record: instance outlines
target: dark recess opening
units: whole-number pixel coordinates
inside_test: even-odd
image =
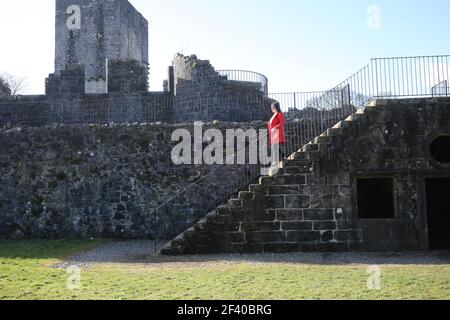
[[[369,179],[363,178],[365,179],[357,179],[357,191],[358,213],[358,218],[365,219],[390,219],[394,218],[394,183],[392,178],[383,178]]]
[[[435,160],[441,163],[450,163],[450,136],[440,136],[434,140],[431,144],[430,146],[430,150],[431,154]]]
[[[429,245],[431,250],[446,250],[450,249],[450,178],[431,178],[426,180],[427,205],[428,219],[428,229]]]

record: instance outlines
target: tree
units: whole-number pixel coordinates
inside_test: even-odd
[[[10,89],[11,93],[12,96],[16,96],[24,93],[26,90],[28,86],[26,77],[19,77],[6,73],[4,73],[0,75],[0,81],[7,85],[5,86]]]

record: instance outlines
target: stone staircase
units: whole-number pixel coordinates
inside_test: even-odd
[[[352,221],[350,179],[345,162],[340,160],[339,154],[345,151],[345,141],[351,137],[358,137],[368,125],[370,112],[376,106],[374,104],[358,111],[315,138],[283,162],[277,175],[261,177],[258,184],[250,185],[248,191],[240,192],[238,198],[229,200],[228,203],[207,214],[203,219],[171,241],[159,253],[166,255],[232,253],[244,253],[318,251],[346,251],[357,247],[362,241],[362,230],[356,229]]]

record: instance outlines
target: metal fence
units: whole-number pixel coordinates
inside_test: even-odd
[[[227,79],[231,81],[235,81],[251,83],[256,83],[261,85],[261,89],[265,94],[266,98],[269,94],[268,85],[268,78],[260,73],[250,71],[242,70],[216,70],[221,75],[227,77]]]
[[[45,96],[39,97],[19,97],[6,101],[0,101],[0,127],[17,126],[37,127],[55,124],[65,124],[69,125],[82,124],[138,123],[168,122],[172,113],[173,101],[172,97],[164,94],[152,94],[150,95],[98,97],[92,96],[88,96],[81,98],[58,100],[46,100]]]
[[[289,118],[295,118],[299,110],[311,108],[325,109],[350,106],[354,108],[361,107],[371,100],[378,98],[388,99],[422,97],[448,96],[450,91],[448,84],[450,72],[449,55],[427,56],[384,58],[371,59],[368,65],[332,89],[324,92],[307,92],[270,94],[269,96],[282,104],[284,110],[289,113]]]
[[[294,118],[294,116],[298,118],[311,117],[308,111],[314,113],[318,110],[330,110],[340,108],[351,105],[350,98],[349,85],[341,89],[335,89],[327,91],[309,92],[278,93],[273,93],[269,95],[270,98],[280,102],[282,109],[288,116],[288,118]]]
[[[20,97],[0,102],[0,127],[9,126],[37,127],[58,124],[74,125],[79,124],[140,123],[153,123],[157,122],[178,123],[201,121],[208,122],[217,120],[224,122],[248,122],[266,119],[270,113],[270,107],[262,93],[258,91],[248,92],[228,92],[175,96],[168,94],[130,95],[120,96],[97,96],[87,95],[81,98],[73,98],[48,100],[46,96]]]
[[[443,81],[432,88],[432,96],[434,97],[445,96],[449,96],[449,90],[450,88],[447,80],[445,80]]]

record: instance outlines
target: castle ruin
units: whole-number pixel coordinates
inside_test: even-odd
[[[284,161],[277,175],[261,177],[257,166],[238,166],[174,165],[171,158],[171,134],[176,128],[193,132],[193,121],[203,121],[206,129],[214,129],[224,132],[228,129],[264,128],[270,116],[270,103],[267,77],[253,72],[244,72],[246,77],[235,77],[233,72],[216,70],[209,61],[179,54],[175,56],[162,92],[149,91],[148,22],[127,0],[56,0],[55,71],[46,78],[46,95],[13,97],[5,84],[0,85],[0,238],[87,238],[93,237],[171,239],[161,253],[172,254],[315,251],[450,249],[450,202],[450,101],[448,97],[448,67],[423,88],[415,87],[416,92],[396,92],[399,88],[390,88],[391,96],[383,100],[379,90],[386,91],[386,83],[375,83],[372,76],[349,81],[307,102],[303,108],[294,112],[287,125],[289,159]],[[373,60],[361,73],[371,75],[373,64],[378,75],[377,61]],[[288,101],[295,107],[297,95]]]

